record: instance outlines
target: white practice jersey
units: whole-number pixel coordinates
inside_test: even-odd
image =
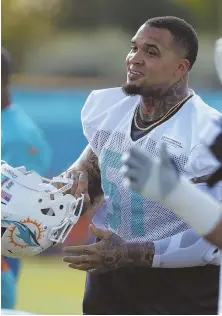
[[[103,225],[128,241],[153,241],[165,238],[187,230],[189,227],[171,211],[158,202],[146,199],[132,190],[123,186],[123,178],[120,172],[122,155],[133,145],[141,148],[153,156],[158,156],[161,143],[165,142],[168,150],[172,156],[179,170],[190,178],[200,177],[211,173],[218,167],[219,163],[202,143],[201,138],[212,131],[213,122],[221,119],[221,114],[203,102],[201,98],[195,94],[187,101],[177,113],[143,137],[134,142],[131,137],[131,129],[134,113],[140,101],[140,96],[129,97],[125,95],[120,88],[108,89],[93,91],[89,96],[82,111],[82,121],[84,133],[92,149],[99,159],[102,183],[105,199],[104,207],[102,208],[103,216]],[[222,189],[215,186],[212,193],[216,198],[222,200]],[[201,188],[205,189],[206,185],[201,183]]]

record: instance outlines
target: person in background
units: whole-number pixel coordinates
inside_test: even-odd
[[[15,305],[15,300],[16,294],[15,296],[16,291],[15,278],[14,274],[12,270],[6,261],[2,256],[1,258],[1,302],[1,307],[6,309],[10,309],[11,307]]]
[[[51,161],[51,150],[42,131],[38,127],[19,105],[13,103],[11,98],[10,89],[11,63],[11,59],[6,49],[2,47],[1,56],[1,125],[1,130],[2,134],[1,139],[1,159],[14,167],[20,166],[24,166],[29,170],[33,170],[44,176],[49,168]],[[2,308],[13,308],[16,300],[10,300],[11,304],[7,304],[6,299],[14,290],[14,281],[16,281],[18,276],[20,265],[19,259],[11,258],[4,258],[4,259],[12,270],[14,274],[14,279],[12,278],[8,281],[11,286],[11,290],[9,290],[9,285],[7,288],[3,287],[2,290]]]

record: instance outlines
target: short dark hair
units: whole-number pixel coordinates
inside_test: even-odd
[[[177,17],[171,16],[165,16],[161,17],[155,17],[148,20],[144,23],[148,26],[158,28],[163,28],[168,30],[173,35],[175,43],[181,48],[184,50],[185,54],[185,58],[190,62],[190,66],[189,70],[191,69],[196,60],[198,52],[198,37],[196,32],[192,26],[184,20]]]
[[[11,74],[11,60],[10,56],[8,52],[5,48],[2,47],[1,50],[1,78],[2,84],[8,85],[7,84],[9,83],[9,79]]]

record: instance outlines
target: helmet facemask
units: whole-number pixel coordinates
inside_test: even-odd
[[[6,164],[2,164],[2,181],[1,194],[2,210],[1,214],[2,230],[2,254],[11,257],[33,256],[45,250],[55,244],[64,242],[72,228],[77,222],[82,212],[84,197],[83,195],[77,199],[70,194],[64,194],[72,187],[73,179],[55,178],[51,180],[43,178],[38,174],[34,172],[27,172],[24,167],[14,168]],[[64,183],[64,186],[59,189],[55,188],[57,183]]]

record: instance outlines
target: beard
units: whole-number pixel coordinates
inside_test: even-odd
[[[150,97],[157,98],[161,96],[162,92],[162,88],[158,87],[154,88],[147,87],[134,85],[135,84],[126,83],[122,85],[122,91],[128,96],[134,96],[139,95],[143,97]]]

